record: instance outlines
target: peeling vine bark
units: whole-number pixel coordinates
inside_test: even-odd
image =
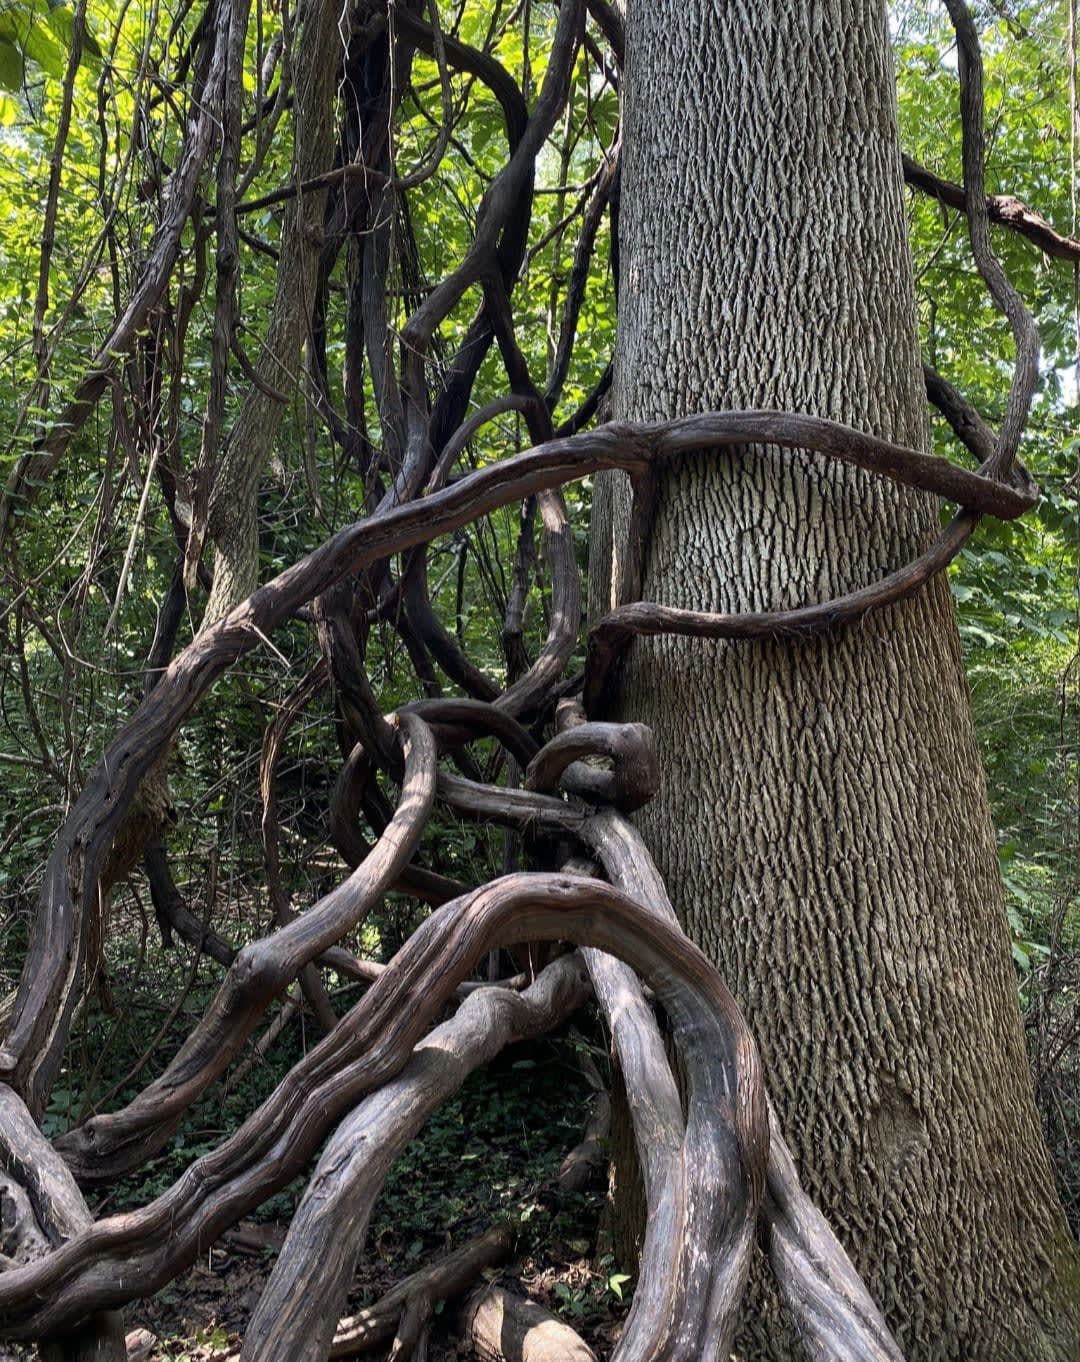
[[[237,420],[220,450],[209,450],[214,462],[205,472],[208,524],[192,526],[196,537],[208,531],[216,549],[213,586],[204,616],[207,624],[222,617],[258,584],[257,485],[281,421],[283,405],[278,393],[294,385],[310,323],[319,254],[323,239],[324,193],[317,190],[299,195],[288,208],[283,229],[277,288],[265,336],[254,365],[255,376]],[[304,181],[325,170],[331,160],[334,132],[333,95],[337,78],[336,44],[340,46],[339,13],[332,5],[312,4],[305,7],[294,59],[297,180]],[[189,548],[189,560],[197,561],[201,542]]]
[[[482,989],[418,1045],[407,1068],[353,1111],[329,1139],[290,1227],[289,1236],[252,1317],[241,1355],[245,1361],[317,1362],[328,1355],[365,1238],[370,1215],[391,1165],[431,1112],[475,1070],[510,1042],[547,1032],[587,1001],[588,987],[579,957],[571,955],[552,963],[522,995],[497,988]]]

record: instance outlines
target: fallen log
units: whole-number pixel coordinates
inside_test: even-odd
[[[538,1303],[516,1296],[501,1286],[486,1286],[472,1296],[466,1306],[463,1319],[463,1339],[474,1355],[486,1362],[597,1362],[596,1355],[572,1328]]]
[[[331,1358],[344,1357],[374,1350],[391,1342],[400,1331],[402,1316],[410,1306],[418,1314],[416,1303],[424,1302],[430,1314],[439,1301],[453,1299],[472,1286],[483,1271],[505,1260],[513,1250],[514,1234],[511,1224],[505,1222],[493,1226],[444,1257],[429,1264],[400,1282],[371,1306],[340,1320],[329,1354]]]

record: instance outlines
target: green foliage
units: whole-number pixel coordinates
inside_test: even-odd
[[[377,1252],[419,1260],[430,1256],[449,1237],[457,1243],[498,1218],[524,1225],[527,1235],[580,1234],[584,1207],[587,1218],[592,1199],[570,1198],[554,1222],[547,1210],[535,1219],[539,1189],[554,1175],[566,1154],[578,1141],[589,1090],[567,1044],[547,1041],[508,1051],[494,1066],[471,1075],[461,1090],[431,1117],[421,1134],[410,1144],[390,1175],[372,1220],[371,1241]]]
[[[35,499],[15,507],[16,541],[0,591],[0,762],[6,797],[0,824],[0,996],[13,984],[25,948],[27,919],[57,829],[107,742],[143,696],[143,669],[178,556],[177,526],[149,471],[156,457],[177,471],[181,504],[200,456],[213,334],[212,164],[159,308],[119,367],[115,384]],[[0,410],[0,485],[52,429],[135,285],[163,212],[187,127],[188,57],[200,10],[90,4],[62,162],[39,340],[35,343],[44,215],[75,24],[72,7],[16,0],[0,5]],[[1077,796],[1077,345],[1073,272],[1013,234],[995,229],[995,247],[1038,318],[1043,340],[1043,381],[1022,455],[1045,491],[1037,511],[1016,525],[982,524],[951,577],[996,821],[1018,979],[1025,1002],[1036,1002],[1048,951],[1079,950]],[[412,1263],[496,1212],[531,1226],[537,1189],[575,1137],[582,1095],[563,1051],[539,1049],[473,1081],[437,1115],[394,1172],[372,1226],[372,1243]],[[311,623],[296,621],[226,678],[180,736],[170,760],[170,791],[178,816],[169,851],[192,909],[238,945],[269,926],[257,774],[264,731],[319,655]],[[141,880],[118,891],[107,955],[121,1016],[86,1003],[45,1122],[51,1135],[96,1107],[124,1102],[174,1053],[221,976],[215,966],[157,948]],[[990,188],[1021,196],[1063,231],[1074,231],[1064,6],[977,5],[986,56]],[[535,211],[512,303],[525,364],[539,388],[551,381],[578,233],[598,169],[617,136],[618,94],[582,52],[569,106],[538,160]],[[418,303],[465,256],[483,196],[507,160],[507,125],[494,95],[467,73],[450,73],[455,138],[432,177],[397,209],[386,307],[396,336]],[[974,268],[962,216],[912,192],[911,237],[925,356],[994,423],[1001,422],[1012,359],[1011,338]],[[366,511],[373,491],[314,410],[306,377],[293,385],[275,452],[259,483],[260,574],[265,581]],[[433,605],[470,658],[501,685],[508,665],[500,639],[521,517],[507,509],[434,544],[427,563]],[[300,909],[341,877],[325,818],[340,753],[332,699],[320,697],[290,731],[276,776],[284,891]],[[937,174],[961,179],[955,54],[941,6],[916,0],[892,6],[904,148]],[[299,1026],[240,1084],[199,1101],[162,1157],[109,1195],[114,1210],[143,1203],[254,1108],[310,1039]],[[528,41],[506,5],[441,7],[446,28],[500,62],[534,104],[550,59],[556,7],[531,5]],[[558,426],[593,388],[614,355],[616,317],[610,215],[599,226],[570,369],[552,416]],[[238,341],[257,356],[274,295],[285,202],[273,202],[242,218]],[[503,867],[503,832],[442,817],[425,831],[421,861],[472,884]],[[438,66],[419,55],[392,134],[400,175],[425,162],[443,115]],[[383,711],[415,698],[416,681],[396,630],[373,623],[365,661]],[[365,956],[386,959],[427,909],[391,895],[349,944]],[[242,113],[255,126],[262,61],[283,30],[280,7],[258,7],[248,31]],[[251,202],[291,182],[294,128],[285,115],[243,191]],[[622,1299],[627,1277],[602,1260],[593,1278],[558,1293],[572,1319],[605,1311]],[[461,469],[483,466],[531,443],[518,412],[489,422],[464,450]],[[331,308],[323,339],[329,400],[346,409],[346,309]],[[549,628],[550,589],[539,552],[527,580],[524,644],[535,657]],[[438,330],[431,352],[444,365],[461,345],[482,298],[472,286]],[[565,492],[580,563],[585,568],[591,484]],[[471,397],[475,410],[506,389],[500,356],[490,351]],[[233,427],[251,384],[236,364],[227,373],[224,426]],[[385,438],[368,371],[359,397],[372,444]],[[189,597],[176,646],[194,637],[206,599],[200,586]],[[352,287],[355,261],[343,250],[328,279],[335,300]],[[955,460],[966,458],[941,421],[933,421],[934,446]],[[201,290],[181,345],[176,324],[190,292]],[[163,1031],[138,1075],[148,1032]],[[265,1210],[287,1210],[294,1188]],[[139,520],[145,482],[154,492]]]
[[[0,87],[16,95],[23,92],[35,74],[58,81],[64,77],[75,38],[75,11],[68,5],[50,0],[5,0],[0,6]],[[103,54],[97,39],[84,21],[79,60],[94,70],[99,70]],[[17,116],[11,101],[5,100],[2,108],[3,122],[9,126]]]
[[[1073,272],[1012,232],[995,229],[993,245],[1036,316],[1042,334],[1043,380],[1021,454],[1043,489],[1042,501],[1031,516],[1010,524],[984,523],[954,566],[952,577],[979,732],[982,736],[1015,917],[1038,935],[1045,899],[1033,870],[1061,851],[1062,834],[1075,814],[1075,746],[1059,699],[1061,680],[1075,650],[1077,611],[1077,505],[1072,482],[1077,466],[1077,331],[1073,319]],[[991,5],[980,10],[987,104],[989,189],[1019,195],[1065,233],[1073,232],[1065,11],[1059,6]],[[963,216],[912,192],[912,241],[926,358],[965,393],[992,425],[1002,420],[1013,348],[1006,324],[990,302],[972,259]],[[961,180],[955,58],[947,16],[936,5],[895,5],[901,126],[906,151],[942,177]],[[965,457],[941,421],[934,421],[935,443],[951,458]]]

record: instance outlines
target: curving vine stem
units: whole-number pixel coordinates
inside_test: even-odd
[[[222,1229],[302,1168],[330,1122],[403,1065],[425,1026],[471,966],[496,943],[567,938],[626,957],[651,981],[684,1041],[692,1092],[681,1157],[663,1178],[659,1207],[686,1217],[669,1228],[663,1243],[686,1245],[693,1265],[710,1264],[699,1285],[670,1300],[671,1283],[695,1280],[666,1266],[652,1274],[667,1302],[690,1311],[681,1346],[705,1328],[711,1341],[729,1339],[744,1280],[768,1142],[752,1041],[723,985],[681,933],[658,915],[593,882],[518,875],[441,909],[418,931],[358,1007],[286,1079],[276,1095],[218,1150],[192,1165],[168,1194],[115,1224],[105,1220],[24,1267],[0,1274],[0,1327],[19,1334],[53,1332],[85,1314],[156,1288]],[[75,950],[81,941],[80,916],[127,797],[217,675],[319,589],[377,554],[412,545],[484,507],[521,499],[521,489],[564,480],[567,472],[606,466],[640,467],[689,445],[746,443],[748,432],[767,432],[770,441],[817,447],[895,478],[1016,514],[1030,502],[1030,493],[825,422],[770,413],[732,413],[649,427],[611,427],[541,447],[483,471],[426,500],[354,526],[255,595],[179,655],[89,781],[54,854],[42,904],[62,911],[38,916],[37,957],[51,966],[52,993],[38,975],[25,975],[3,1058],[8,1076],[30,1075],[29,1095],[46,1070],[29,1045],[37,1022],[59,1034],[69,998],[56,985],[66,979],[54,952],[57,928],[66,928]],[[348,882],[319,906],[236,959],[216,1010],[177,1059],[177,1073],[117,1117],[104,1117],[63,1144],[88,1176],[97,1157],[109,1169],[108,1134],[97,1151],[95,1130],[148,1141],[138,1152],[158,1147],[185,1102],[228,1061],[268,1000],[356,921],[370,899]],[[385,869],[377,851],[355,873],[384,886],[407,861],[431,802],[435,747],[426,724],[414,713],[399,718],[409,741],[400,815],[410,832],[388,840]],[[623,741],[607,726],[585,726],[576,739],[573,729],[531,760],[526,784],[535,787],[572,777],[576,758],[599,749],[623,766],[628,750],[639,767],[642,738],[631,727]],[[585,821],[572,807],[529,788],[520,792],[525,820],[545,815],[568,832]],[[641,802],[654,769],[647,760],[640,776],[618,772],[588,792],[626,803]],[[513,807],[515,791],[477,786],[472,807]],[[719,1224],[725,1237],[722,1253],[701,1256],[701,1235],[714,1235]],[[469,784],[443,774],[438,786],[453,805],[453,787]],[[635,1354],[656,1357],[657,1338]],[[728,1056],[716,1070],[703,1056]],[[170,1226],[168,1247],[158,1246],[164,1225]]]
[[[603,0],[561,5],[544,80],[533,108],[495,57],[440,29],[436,5],[358,6],[340,56],[355,99],[334,168],[241,203],[239,104],[225,71],[239,61],[246,11],[217,0],[199,37],[205,87],[136,290],[53,435],[19,462],[0,501],[0,542],[21,485],[52,473],[165,288],[225,104],[218,236],[235,254],[240,220],[257,209],[327,190],[326,227],[310,320],[314,405],[365,479],[368,513],[209,624],[166,668],[84,785],[51,853],[0,1063],[0,1200],[15,1216],[0,1262],[0,1336],[54,1339],[90,1316],[115,1336],[114,1308],[161,1287],[233,1223],[304,1169],[328,1140],[243,1345],[246,1360],[327,1357],[371,1210],[389,1164],[429,1111],[503,1044],[550,1029],[593,993],[605,1013],[628,1090],[650,1214],[634,1302],[614,1360],[683,1362],[729,1353],[757,1230],[810,1357],[900,1362],[896,1342],[827,1224],[806,1196],[768,1104],[753,1038],[722,978],[679,929],[658,872],[627,815],[653,796],[660,776],[652,735],[643,725],[593,722],[628,639],[643,634],[786,640],[837,628],[919,589],[957,554],[982,514],[1012,519],[1034,505],[1038,489],[1015,458],[1038,368],[1034,323],[993,257],[983,174],[981,65],[967,6],[946,0],[958,32],[964,122],[964,186],[927,185],[964,201],[976,263],[1016,335],[1017,369],[1002,431],[996,438],[951,385],[930,370],[927,389],[981,463],[977,472],[821,418],[774,411],[711,412],[657,425],[613,423],[582,432],[602,398],[610,368],[561,427],[555,423],[601,217],[618,202],[617,138],[589,193],[547,384],[536,384],[515,335],[511,299],[525,261],[537,161],[563,109],[589,12],[621,62],[621,16]],[[49,1144],[37,1129],[70,1033],[103,865],[143,782],[222,673],[300,616],[316,624],[325,656],[268,734],[262,778],[267,858],[279,929],[222,957],[228,968],[215,999],[163,1073],[123,1108],[96,1116]],[[640,480],[677,455],[765,446],[841,461],[937,496],[959,509],[931,547],[880,583],[792,610],[720,616],[630,601],[592,625],[583,676],[564,677],[580,634],[580,584],[562,486],[613,468]],[[505,690],[475,668],[435,616],[423,556],[431,541],[534,497],[542,520],[551,587],[547,642]],[[194,1099],[224,1074],[276,998],[299,978],[321,1005],[327,1033],[236,1132],[142,1209],[93,1222],[77,1188],[112,1181],[160,1151]],[[508,161],[487,188],[467,251],[447,277],[427,289],[414,260],[408,284],[420,299],[397,335],[384,303],[405,190],[435,173],[452,139],[451,70],[483,83],[503,113]],[[273,767],[287,724],[328,676],[349,741],[333,812],[333,838],[353,873],[296,916],[279,893]],[[435,807],[514,829],[554,871],[507,875],[475,890],[423,869],[413,858]],[[364,975],[341,943],[394,885],[439,905],[345,1016],[335,1018],[318,979],[319,962]],[[437,665],[473,699],[428,698],[382,716],[364,666],[367,632],[377,619],[396,627],[431,695],[438,696]],[[398,174],[389,131],[415,49],[435,57],[442,119],[419,172]],[[326,372],[324,316],[331,270],[345,240],[361,264],[348,296],[345,415],[335,410]],[[439,1021],[473,968],[501,946],[573,942],[526,987],[472,987],[453,1017]],[[208,444],[217,445],[234,327],[235,259],[220,261]],[[523,416],[534,447],[454,477],[491,420]],[[431,383],[442,324],[473,286],[483,298],[460,347]],[[470,413],[473,384],[494,342],[511,391]],[[665,1007],[688,1086],[685,1105],[640,975]],[[381,451],[369,440],[361,412],[365,362],[384,436]],[[188,535],[186,586],[195,583],[204,524]],[[393,809],[373,784],[379,770],[400,788]],[[524,772],[522,789],[495,781],[499,762]],[[483,772],[476,739],[495,739],[499,758]],[[206,520],[212,448],[199,470]],[[358,825],[364,809],[379,832],[370,847]],[[286,99],[280,89],[264,112],[276,120]],[[559,701],[559,734],[541,742]]]
[[[82,959],[82,923],[92,902],[104,857],[139,783],[215,680],[308,602],[351,572],[460,526],[500,506],[600,470],[638,471],[687,449],[714,450],[756,441],[827,455],[963,503],[968,513],[989,512],[1011,519],[1033,505],[1035,490],[962,469],[944,460],[885,442],[822,418],[771,412],[737,412],[702,415],[656,425],[615,424],[546,444],[480,470],[448,488],[347,528],[255,593],[181,652],[118,736],[89,780],[60,834],[49,863],[10,1029],[0,1052],[0,1078],[24,1094],[32,1110],[40,1111],[53,1081],[70,1020]],[[783,612],[749,618],[755,636],[784,636],[789,626]],[[886,604],[898,593],[894,582],[860,600],[860,611]],[[826,629],[835,622],[827,605],[815,608],[813,629]],[[956,553],[963,538],[948,545]]]

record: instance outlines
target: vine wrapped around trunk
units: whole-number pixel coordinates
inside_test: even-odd
[[[74,1362],[122,1358],[121,1308],[170,1282],[240,1219],[301,1175],[307,1186],[242,1342],[244,1362],[310,1362],[388,1343],[395,1362],[424,1358],[436,1290],[469,1297],[459,1327],[478,1356],[595,1356],[574,1331],[496,1283],[467,1294],[480,1267],[513,1254],[512,1231],[497,1225],[353,1317],[343,1317],[374,1202],[395,1159],[434,1109],[507,1045],[548,1033],[593,1001],[609,1029],[626,1107],[613,1146],[637,1152],[645,1206],[635,1293],[610,1362],[717,1362],[732,1353],[854,1362],[993,1358],[1001,1337],[1027,1362],[1066,1362],[1080,1346],[1080,1272],[1058,1210],[1030,1101],[993,849],[944,571],[985,516],[1015,520],[1038,501],[1036,483],[1016,458],[1039,368],[1036,326],[992,251],[991,221],[1075,262],[1080,248],[1013,197],[985,193],[981,60],[968,7],[952,0],[963,137],[962,186],[900,156],[883,4],[710,0],[629,4],[590,0],[448,12],[432,0],[356,0],[344,9],[208,0],[160,21],[156,5],[130,72],[117,33],[101,78],[96,192],[104,218],[51,334],[54,237],[88,16],[78,7],[49,179],[32,350],[37,373],[11,436],[0,533],[14,600],[0,604],[28,726],[62,809],[0,1046],[0,1333]],[[103,897],[143,850],[162,939],[178,934],[223,967],[213,998],[154,1078],[49,1140],[43,1132],[100,936]],[[217,848],[201,920],[169,868],[167,776],[222,681],[259,657],[284,670],[256,749],[258,849],[271,922],[251,932],[214,918]],[[995,432],[949,378],[920,362],[901,198],[902,179],[965,215],[972,257],[1016,344],[1014,378]],[[109,715],[128,715],[85,776],[66,704],[67,766],[41,723],[25,629],[37,630],[70,698],[77,666],[125,624],[143,540],[168,563],[139,701],[126,680]],[[139,1208],[93,1217],[83,1197],[155,1159],[286,996],[245,1065],[308,1003],[322,1034],[242,1123]],[[83,574],[41,611],[29,516],[48,514],[42,484],[75,485],[103,395],[113,407]],[[331,842],[306,908],[292,898],[279,793],[287,744],[323,696],[330,733],[319,825]],[[501,830],[500,870],[424,864],[439,817]],[[385,965],[359,959],[357,932],[394,890],[432,909]],[[575,373],[605,242],[620,313],[617,348]],[[89,362],[65,329],[100,272],[115,306]],[[477,183],[457,236],[419,211],[450,170]],[[466,594],[474,572],[495,604],[497,651],[478,659]],[[927,395],[978,465],[972,470],[926,451]],[[47,403],[62,342],[78,359],[55,420],[24,438],[36,399]],[[590,616],[584,636],[575,497],[591,497]],[[292,476],[304,490],[303,535],[263,495]],[[107,90],[122,82],[134,129],[109,141]],[[531,272],[549,247],[558,269],[542,305]],[[618,88],[622,109],[600,145],[600,95]],[[546,366],[520,321],[544,309]],[[327,971],[364,990],[344,1011]],[[122,241],[116,224],[129,200],[145,206]],[[138,506],[118,547],[117,519],[130,489]],[[110,608],[97,635],[89,623],[104,580]],[[290,565],[259,583],[262,551]],[[537,188],[554,208],[540,233]],[[507,571],[491,562],[500,525]]]

